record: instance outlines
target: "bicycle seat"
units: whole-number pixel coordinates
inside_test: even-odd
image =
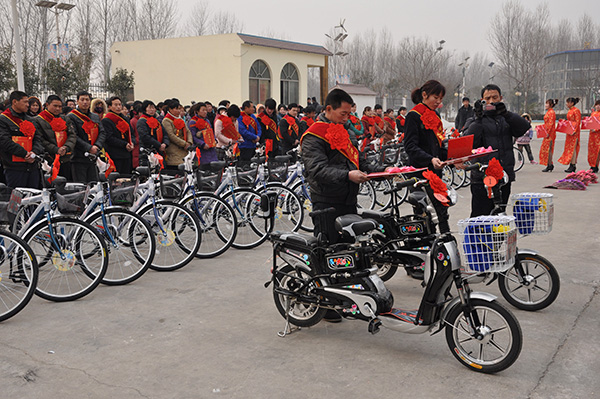
[[[227,164],[225,161],[214,161],[209,163],[210,167],[210,170],[214,172],[219,172],[224,169]]]
[[[113,181],[119,178],[120,178],[120,174],[117,172],[111,172],[108,177],[108,181]]]
[[[275,162],[282,163],[286,163],[290,162],[292,157],[289,155],[279,155],[274,157],[273,157],[272,161]]]
[[[251,162],[259,164],[261,164],[265,162],[266,158],[265,156],[261,156],[259,157],[255,157],[251,158]]]
[[[136,172],[141,176],[149,177],[150,175],[150,168],[146,166],[140,166],[136,168]]]
[[[336,218],[335,223],[336,230],[340,231],[345,236],[356,237],[378,228],[378,224],[375,220],[369,219],[363,219],[360,215],[351,214],[349,215],[344,215]]]
[[[318,238],[313,236],[296,233],[287,233],[275,232],[271,234],[272,239],[282,242],[288,243],[294,245],[298,245],[313,248],[318,245]]]
[[[67,182],[67,180],[65,177],[61,176],[58,176],[53,180],[52,185],[53,187],[57,188],[61,187],[63,189]]]

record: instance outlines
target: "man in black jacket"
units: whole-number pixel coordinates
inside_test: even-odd
[[[460,109],[459,107],[458,113],[455,119],[455,127],[458,131],[462,131],[464,127],[467,120],[474,117],[474,109],[470,104],[470,100],[467,96],[462,99],[463,105]]]
[[[360,183],[367,181],[367,175],[358,168],[358,154],[356,150],[356,160],[351,160],[341,151],[332,149],[332,145],[322,137],[324,135],[318,130],[325,130],[334,124],[341,124],[345,129],[350,114],[353,101],[350,95],[343,90],[335,89],[330,92],[326,99],[324,114],[319,116],[319,121],[313,124],[302,137],[301,145],[306,175],[310,188],[313,210],[323,210],[331,207],[335,208],[335,212],[326,215],[326,217],[313,219],[315,236],[324,233],[331,243],[337,242],[339,238],[334,226],[336,217],[347,214],[355,214],[357,210],[357,197]],[[326,225],[321,225],[322,221]]]
[[[530,124],[527,120],[512,112],[508,112],[503,102],[500,88],[492,83],[482,88],[482,100],[477,101],[474,108],[475,120],[469,126],[465,135],[474,135],[473,148],[486,147],[490,146],[498,152],[479,160],[485,163],[494,157],[498,159],[509,178],[509,183],[501,187],[502,204],[507,204],[511,189],[511,182],[515,180],[514,164],[513,139],[522,136],[530,129]],[[472,210],[471,217],[489,215],[494,207],[493,200],[489,198],[487,191],[483,183],[484,173],[473,171],[471,175]]]
[[[122,114],[122,103],[120,97],[114,96],[106,101],[108,112],[101,121],[103,127],[106,134],[105,145],[106,151],[113,161],[116,167],[116,171],[122,174],[131,174],[132,170],[132,154],[135,144],[135,139],[131,133],[130,121],[126,116]]]
[[[84,153],[97,154],[103,148],[105,139],[105,132],[98,115],[90,111],[91,99],[91,94],[84,91],[77,94],[77,108],[67,115],[67,123],[71,123],[75,127],[77,134],[77,141],[72,161],[72,172],[73,180],[77,182],[87,183],[96,180],[96,163],[89,160]]]
[[[9,106],[0,116],[0,153],[7,185],[14,188],[18,187],[39,188],[40,180],[39,170],[34,163],[34,156],[42,154],[43,148],[39,134],[26,113],[29,106],[29,98],[26,93],[19,91],[13,91],[9,97]]]

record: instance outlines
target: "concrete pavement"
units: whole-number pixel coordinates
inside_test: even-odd
[[[5,398],[304,398],[398,398],[478,397],[495,398],[600,398],[600,307],[599,228],[600,184],[581,192],[545,189],[541,188],[566,175],[557,163],[554,173],[541,173],[542,166],[527,164],[518,174],[512,192],[552,192],[555,196],[555,220],[552,234],[519,240],[520,247],[534,248],[556,265],[561,277],[561,292],[556,302],[545,310],[534,312],[519,311],[505,302],[496,286],[473,285],[474,290],[491,292],[517,316],[523,330],[524,343],[520,358],[512,367],[495,375],[484,375],[470,371],[454,360],[442,334],[413,336],[385,330],[374,336],[367,332],[367,323],[347,320],[337,325],[323,322],[281,339],[277,335],[285,323],[274,306],[271,291],[262,285],[269,277],[271,251],[268,243],[251,251],[231,250],[214,260],[198,260],[178,271],[169,273],[149,272],[131,285],[116,287],[101,286],[86,298],[70,303],[52,303],[35,297],[23,312],[0,325],[0,397]],[[421,291],[419,282],[399,273],[387,283],[399,307],[417,308]],[[452,225],[469,214],[470,192],[461,188],[459,204],[451,209]],[[587,133],[583,133],[579,167],[587,166]],[[560,156],[565,136],[559,134],[555,159]],[[534,140],[533,147],[537,161],[540,140]]]

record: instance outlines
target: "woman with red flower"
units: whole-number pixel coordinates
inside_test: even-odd
[[[216,141],[212,127],[207,117],[207,109],[206,104],[202,102],[198,102],[191,107],[189,112],[192,117],[189,123],[189,129],[192,134],[194,145],[195,143],[200,150],[201,156],[199,162],[205,168],[209,166],[210,162],[216,161],[218,160],[216,150]]]
[[[138,132],[142,146],[149,149],[153,149],[163,155],[169,144],[169,139],[163,128],[161,123],[157,118],[157,109],[155,104],[150,100],[146,100],[142,102],[141,111],[141,115],[137,123]],[[140,165],[148,165],[147,157],[140,152]]]
[[[184,113],[184,110],[178,99],[172,99],[167,102],[167,113],[162,122],[165,131],[169,138],[170,144],[166,149],[166,168],[169,169],[177,170],[178,166],[183,163],[183,159],[188,153],[188,149],[193,145],[191,133],[181,117]]]
[[[123,114],[122,102],[120,97],[114,96],[109,98],[106,102],[108,110],[101,122],[106,133],[105,149],[114,163],[117,171],[122,174],[131,174],[132,170],[132,154],[135,144],[135,139],[131,133],[129,118]]]
[[[40,180],[38,168],[33,164],[35,155],[43,153],[43,147],[35,128],[26,113],[29,107],[27,94],[20,91],[14,91],[9,96],[10,106],[0,116],[0,153],[7,185],[14,188],[18,187],[39,188]]]
[[[50,95],[47,99],[44,105],[44,110],[37,115],[32,121],[40,135],[41,141],[45,151],[48,154],[46,158],[51,165],[54,161],[57,154],[59,156],[60,168],[58,174],[64,177],[68,180],[72,180],[71,165],[72,156],[77,140],[77,135],[74,126],[67,123],[60,115],[62,111],[62,100],[56,95]]]
[[[422,87],[414,89],[411,95],[411,98],[415,106],[406,116],[405,127],[406,131],[404,140],[405,148],[409,158],[409,164],[414,167],[419,168],[426,167],[440,175],[443,167],[442,162],[446,160],[447,156],[447,152],[442,143],[444,139],[443,126],[442,122],[436,110],[442,102],[445,92],[445,87],[437,81],[433,80],[429,80]]]

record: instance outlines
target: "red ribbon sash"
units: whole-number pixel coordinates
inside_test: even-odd
[[[83,129],[87,135],[91,145],[94,145],[98,137],[99,132],[98,128],[98,124],[94,122],[87,116],[76,109],[75,109],[70,112],[72,113],[83,122]]]
[[[196,117],[191,118],[195,123],[196,128],[201,134],[207,148],[214,148],[216,145],[216,143],[213,130],[209,123],[203,119]]]

